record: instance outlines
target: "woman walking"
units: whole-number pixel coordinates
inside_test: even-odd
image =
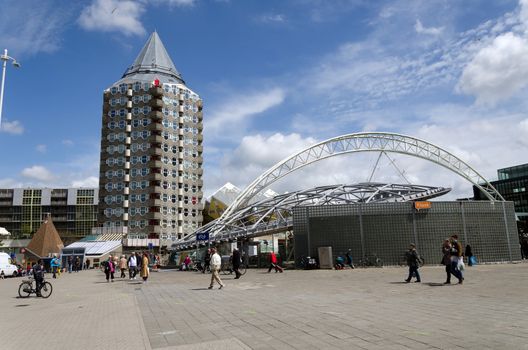
[[[447,277],[445,282],[443,283],[446,284],[450,284],[451,276],[451,259],[450,254],[451,248],[451,244],[449,239],[445,239],[443,244],[442,247],[442,252],[443,256],[441,261],[444,266],[445,264],[446,277]]]
[[[104,266],[104,270],[106,277],[107,282],[111,281],[114,282],[114,278],[115,266],[111,254],[108,259],[108,260]]]
[[[143,279],[143,283],[146,283],[149,275],[149,269],[148,264],[149,266],[149,261],[148,256],[146,252],[144,252],[143,255],[142,259],[141,272],[141,276]]]
[[[120,266],[119,264],[121,274],[120,278],[125,278],[126,276],[126,272],[125,274],[127,267],[127,260],[125,256],[126,255],[122,255],[120,259]]]

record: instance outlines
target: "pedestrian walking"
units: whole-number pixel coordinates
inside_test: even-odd
[[[52,277],[55,278],[56,278],[57,273],[60,268],[60,261],[57,256],[57,254],[54,254],[54,256],[52,260],[51,261],[50,266],[52,270]]]
[[[73,264],[73,258],[70,256],[68,256],[67,261],[68,269],[68,273],[71,273],[72,272]]]
[[[134,279],[138,272],[141,273],[142,265],[142,254],[138,252],[135,253],[135,254],[137,265],[136,271],[134,275]]]
[[[211,262],[211,269],[212,273],[210,285],[207,289],[212,289],[215,281],[220,285],[219,289],[221,289],[225,286],[221,280],[219,276],[219,273],[221,265],[221,258],[219,254],[217,253],[215,248],[211,248],[211,255],[212,253],[210,264]]]
[[[149,276],[149,260],[148,255],[145,251],[143,254],[141,268],[141,276],[143,279],[143,283],[146,283]]]
[[[462,247],[458,240],[458,235],[452,235],[450,239],[451,247],[450,253],[451,265],[451,274],[459,280],[459,284],[463,283],[464,278],[459,268],[459,264],[462,257]]]
[[[268,271],[269,274],[273,268],[274,269],[275,269],[276,274],[278,272],[282,273],[283,271],[282,267],[279,266],[278,263],[276,255],[273,251],[270,254],[270,265]]]
[[[466,256],[468,266],[473,266],[473,255],[471,246],[468,244],[466,244],[464,256],[465,254],[465,258]]]
[[[129,276],[129,280],[136,279],[137,267],[137,260],[136,253],[134,252],[132,252],[128,259]]]
[[[126,259],[125,255],[122,255],[120,259],[120,266],[119,264],[121,274],[120,278],[125,278],[126,276],[127,263],[127,259]]]
[[[74,270],[75,272],[79,272],[79,271],[81,267],[81,261],[79,256],[76,256],[74,262]]]
[[[415,243],[411,243],[409,249],[406,253],[406,257],[407,263],[409,267],[409,273],[407,279],[404,281],[410,284],[412,277],[415,277],[417,283],[421,282],[421,278],[419,273],[418,271],[421,259],[416,249]]]
[[[240,251],[236,248],[234,248],[232,254],[232,262],[233,270],[235,273],[235,279],[239,279],[241,276],[242,275],[240,271],[241,259]]]
[[[445,267],[446,275],[446,280],[443,284],[450,284],[451,276],[451,244],[449,239],[445,239],[442,246],[442,254],[443,254],[441,262]]]
[[[349,248],[346,254],[346,261],[348,266],[352,269],[356,268],[355,267],[353,264],[353,260],[351,248],[350,250]]]
[[[91,263],[90,259],[86,259],[86,269],[88,270],[90,267],[90,261]]]
[[[107,282],[109,282],[111,279],[111,282],[114,282],[114,277],[115,267],[113,259],[111,255],[110,255],[104,266],[104,270],[106,277]]]

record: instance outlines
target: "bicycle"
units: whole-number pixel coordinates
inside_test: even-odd
[[[33,289],[33,283],[34,279],[30,278],[30,279],[22,281],[22,282],[19,286],[18,293],[21,298],[28,298],[32,294],[37,294],[36,285]],[[40,291],[40,296],[43,298],[48,298],[52,293],[52,284],[46,281],[44,279]]]
[[[364,256],[363,258],[359,260],[359,266],[364,267],[383,267],[383,262],[377,255],[373,255],[370,259],[368,256]]]

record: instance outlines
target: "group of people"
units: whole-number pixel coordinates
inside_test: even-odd
[[[463,272],[463,258],[464,254],[461,243],[458,241],[458,237],[456,234],[444,240],[442,247],[442,257],[441,264],[445,266],[446,276],[446,280],[443,284],[451,284],[451,276],[455,276],[458,280],[458,284],[463,284],[464,279]],[[404,280],[409,284],[414,276],[416,282],[421,282],[419,268],[424,262],[416,249],[416,245],[411,242],[409,249],[405,255],[407,264],[409,268],[408,277]],[[468,264],[472,265],[473,257],[470,245],[467,245],[465,254],[468,259]]]
[[[146,283],[148,279],[150,271],[149,266],[151,259],[149,259],[149,255],[146,251],[141,255],[137,252],[132,252],[128,258],[122,254],[120,258],[110,255],[107,261],[102,264],[105,274],[107,282],[114,282],[114,273],[118,267],[121,273],[120,278],[126,278],[126,272],[128,269],[129,275],[129,280],[135,280],[138,272],[142,278],[144,283]]]
[[[81,260],[80,256],[71,257],[73,256],[68,256],[66,259],[66,266],[68,273],[78,272],[82,269],[90,269],[90,260],[88,259],[83,263]],[[53,258],[51,259],[50,264],[51,271],[53,275],[52,278],[57,278],[57,274],[59,277],[64,270],[62,267],[62,262],[58,255],[59,254],[54,254]]]
[[[208,249],[204,258],[204,265],[202,271],[204,274],[207,268],[209,268],[212,274],[210,284],[208,289],[213,289],[215,282],[220,285],[219,289],[222,289],[225,285],[220,278],[219,273],[221,268],[222,262],[221,256],[220,256],[215,248]],[[230,258],[232,270],[235,274],[235,279],[239,279],[242,275],[240,269],[242,262],[242,257],[240,252],[237,248],[233,248],[232,254]],[[283,268],[278,264],[278,260],[276,255],[273,251],[270,254],[270,264],[268,270],[269,274],[273,268],[277,272],[283,273]]]

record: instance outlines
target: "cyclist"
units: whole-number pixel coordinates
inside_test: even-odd
[[[36,292],[37,296],[41,297],[41,290],[44,279],[44,267],[42,261],[42,259],[39,259],[37,263],[33,267],[33,275],[36,282]]]

